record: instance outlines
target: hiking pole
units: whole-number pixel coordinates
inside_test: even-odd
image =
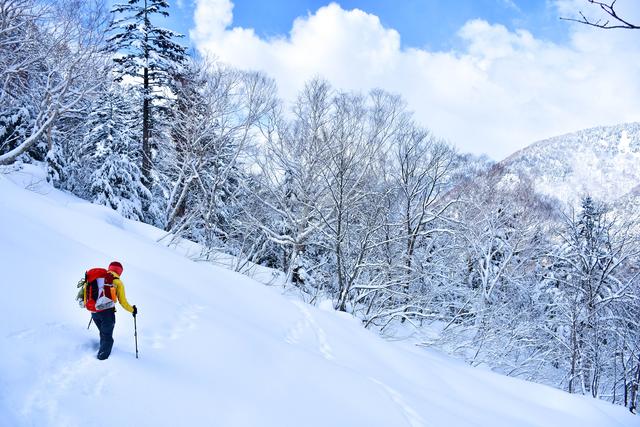
[[[134,333],[135,341],[136,355],[136,359],[138,359],[138,352],[137,333],[137,326],[136,317],[134,314]]]
[[[89,329],[92,322],[92,317],[90,317],[90,320],[87,327],[87,331]]]

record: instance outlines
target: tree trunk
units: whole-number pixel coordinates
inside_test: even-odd
[[[150,128],[150,118],[149,85],[149,80],[148,69],[146,66],[144,69],[143,81],[144,85],[143,92],[143,130],[142,153],[142,172],[144,179],[144,183],[149,189],[151,186],[151,149],[149,140]]]
[[[151,149],[149,140],[150,132],[150,93],[149,68],[149,45],[148,32],[151,26],[148,16],[149,12],[147,0],[144,1],[144,22],[145,26],[144,41],[144,55],[143,84],[143,130],[142,153],[142,166],[143,184],[149,189],[151,189]]]
[[[570,393],[575,393],[574,382],[576,377],[577,365],[578,351],[579,353],[578,344],[576,326],[577,319],[572,319],[571,346],[571,367],[569,380],[568,391]]]
[[[637,366],[635,378],[632,381],[630,393],[629,404],[629,409],[633,414],[637,413],[637,409],[638,391],[640,384],[640,360]]]

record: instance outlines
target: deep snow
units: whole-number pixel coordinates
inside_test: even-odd
[[[205,263],[195,263],[177,251],[156,242],[163,232],[152,227],[123,219],[112,211],[50,188],[36,169],[27,166],[26,171],[0,175],[0,259],[3,307],[0,325],[0,426],[368,426],[552,426],[575,427],[639,426],[640,420],[622,407],[470,367],[437,352],[415,347],[406,342],[386,342],[344,313],[322,310],[282,296],[279,287],[268,287],[236,273]],[[89,313],[75,304],[76,283],[87,268],[105,265],[119,259],[125,266],[123,277],[129,302],[139,306],[138,326],[140,359],[135,358],[132,315],[118,309],[114,350],[107,362],[94,359],[97,329],[86,330]]]

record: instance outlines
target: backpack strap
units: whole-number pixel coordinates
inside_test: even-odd
[[[118,298],[117,299],[117,294],[115,280],[118,279],[112,272],[108,272],[112,279],[110,284],[108,285],[111,286],[111,292],[109,296],[114,302],[117,302]]]

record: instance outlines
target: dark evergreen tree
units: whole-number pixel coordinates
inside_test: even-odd
[[[86,196],[92,201],[115,209],[128,219],[142,220],[144,208],[150,205],[151,194],[142,182],[142,173],[137,164],[136,150],[131,148],[136,146],[135,136],[140,127],[136,123],[136,111],[132,104],[133,95],[128,97],[114,85],[104,91],[95,101],[91,112],[87,120],[87,132],[80,157],[81,166],[84,171]]]
[[[125,3],[118,3],[112,8],[112,13],[122,15],[122,17],[114,21],[110,28],[111,36],[108,40],[112,49],[118,53],[114,58],[116,65],[115,75],[118,82],[127,75],[142,83],[142,130],[141,169],[146,187],[151,188],[152,155],[153,147],[151,140],[153,124],[157,120],[158,105],[168,87],[170,77],[186,58],[186,49],[172,40],[183,36],[170,30],[156,26],[151,21],[154,16],[167,17],[169,5],[166,0],[129,0]]]

